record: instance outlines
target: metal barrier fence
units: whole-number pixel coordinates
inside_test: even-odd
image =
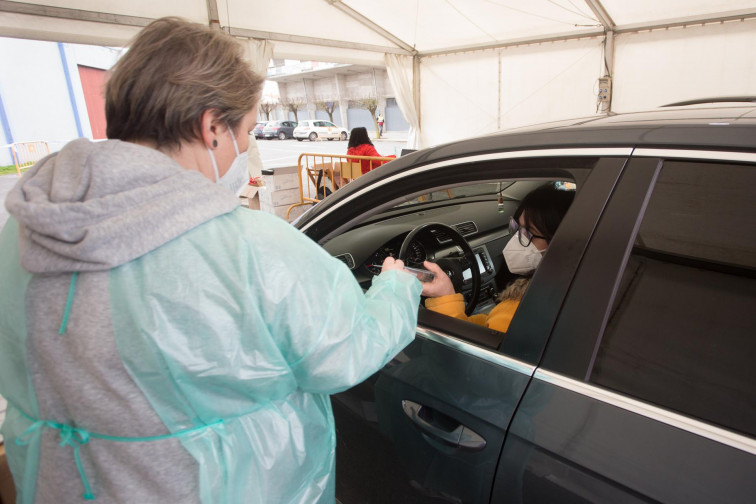
[[[288,221],[291,210],[299,206],[315,204],[348,183],[362,175],[362,161],[370,161],[366,165],[369,171],[395,158],[394,156],[386,157],[363,156],[331,154],[303,153],[298,157],[300,202],[292,204],[287,210],[286,217]]]
[[[35,141],[31,142],[19,142],[11,144],[11,151],[18,176],[21,177],[21,171],[29,168],[35,163],[50,153],[49,144],[44,141]]]

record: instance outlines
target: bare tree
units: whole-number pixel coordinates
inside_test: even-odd
[[[265,116],[265,120],[270,120],[271,113],[278,105],[278,100],[266,100],[264,101],[260,101],[259,106],[260,112]]]
[[[295,97],[291,98],[281,99],[281,104],[284,108],[286,110],[293,113],[295,117],[294,120],[298,122],[298,118],[297,113],[300,108],[304,105],[306,105],[306,100],[302,97]]]
[[[376,115],[376,111],[378,107],[378,102],[377,98],[370,97],[362,98],[349,101],[353,107],[365,109],[369,111],[374,124],[375,129],[376,133],[376,138],[380,138],[380,131],[377,120]]]
[[[330,122],[334,123],[333,113],[338,103],[333,99],[319,98],[314,101],[317,110],[323,110],[328,114]]]

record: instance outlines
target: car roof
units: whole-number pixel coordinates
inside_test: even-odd
[[[482,137],[458,141],[430,148],[427,152],[428,161],[472,154],[477,152],[567,147],[636,147],[733,150],[734,151],[756,151],[756,108],[753,104],[727,106],[703,104],[694,106],[665,107],[649,111],[589,117],[535,125],[491,134]]]

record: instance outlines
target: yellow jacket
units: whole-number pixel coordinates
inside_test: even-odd
[[[463,295],[456,292],[455,294],[426,299],[425,304],[426,308],[439,313],[487,327],[502,332],[506,332],[519,305],[520,300],[506,300],[499,303],[487,314],[476,314],[469,317],[465,315],[465,305]]]

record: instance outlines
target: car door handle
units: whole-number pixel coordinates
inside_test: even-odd
[[[409,400],[402,400],[402,407],[405,413],[415,424],[421,431],[445,443],[454,447],[459,447],[476,451],[482,450],[486,445],[486,440],[476,432],[446,416],[435,412],[428,407]],[[441,423],[434,420],[435,417],[441,417],[446,425],[442,426],[436,424]]]

